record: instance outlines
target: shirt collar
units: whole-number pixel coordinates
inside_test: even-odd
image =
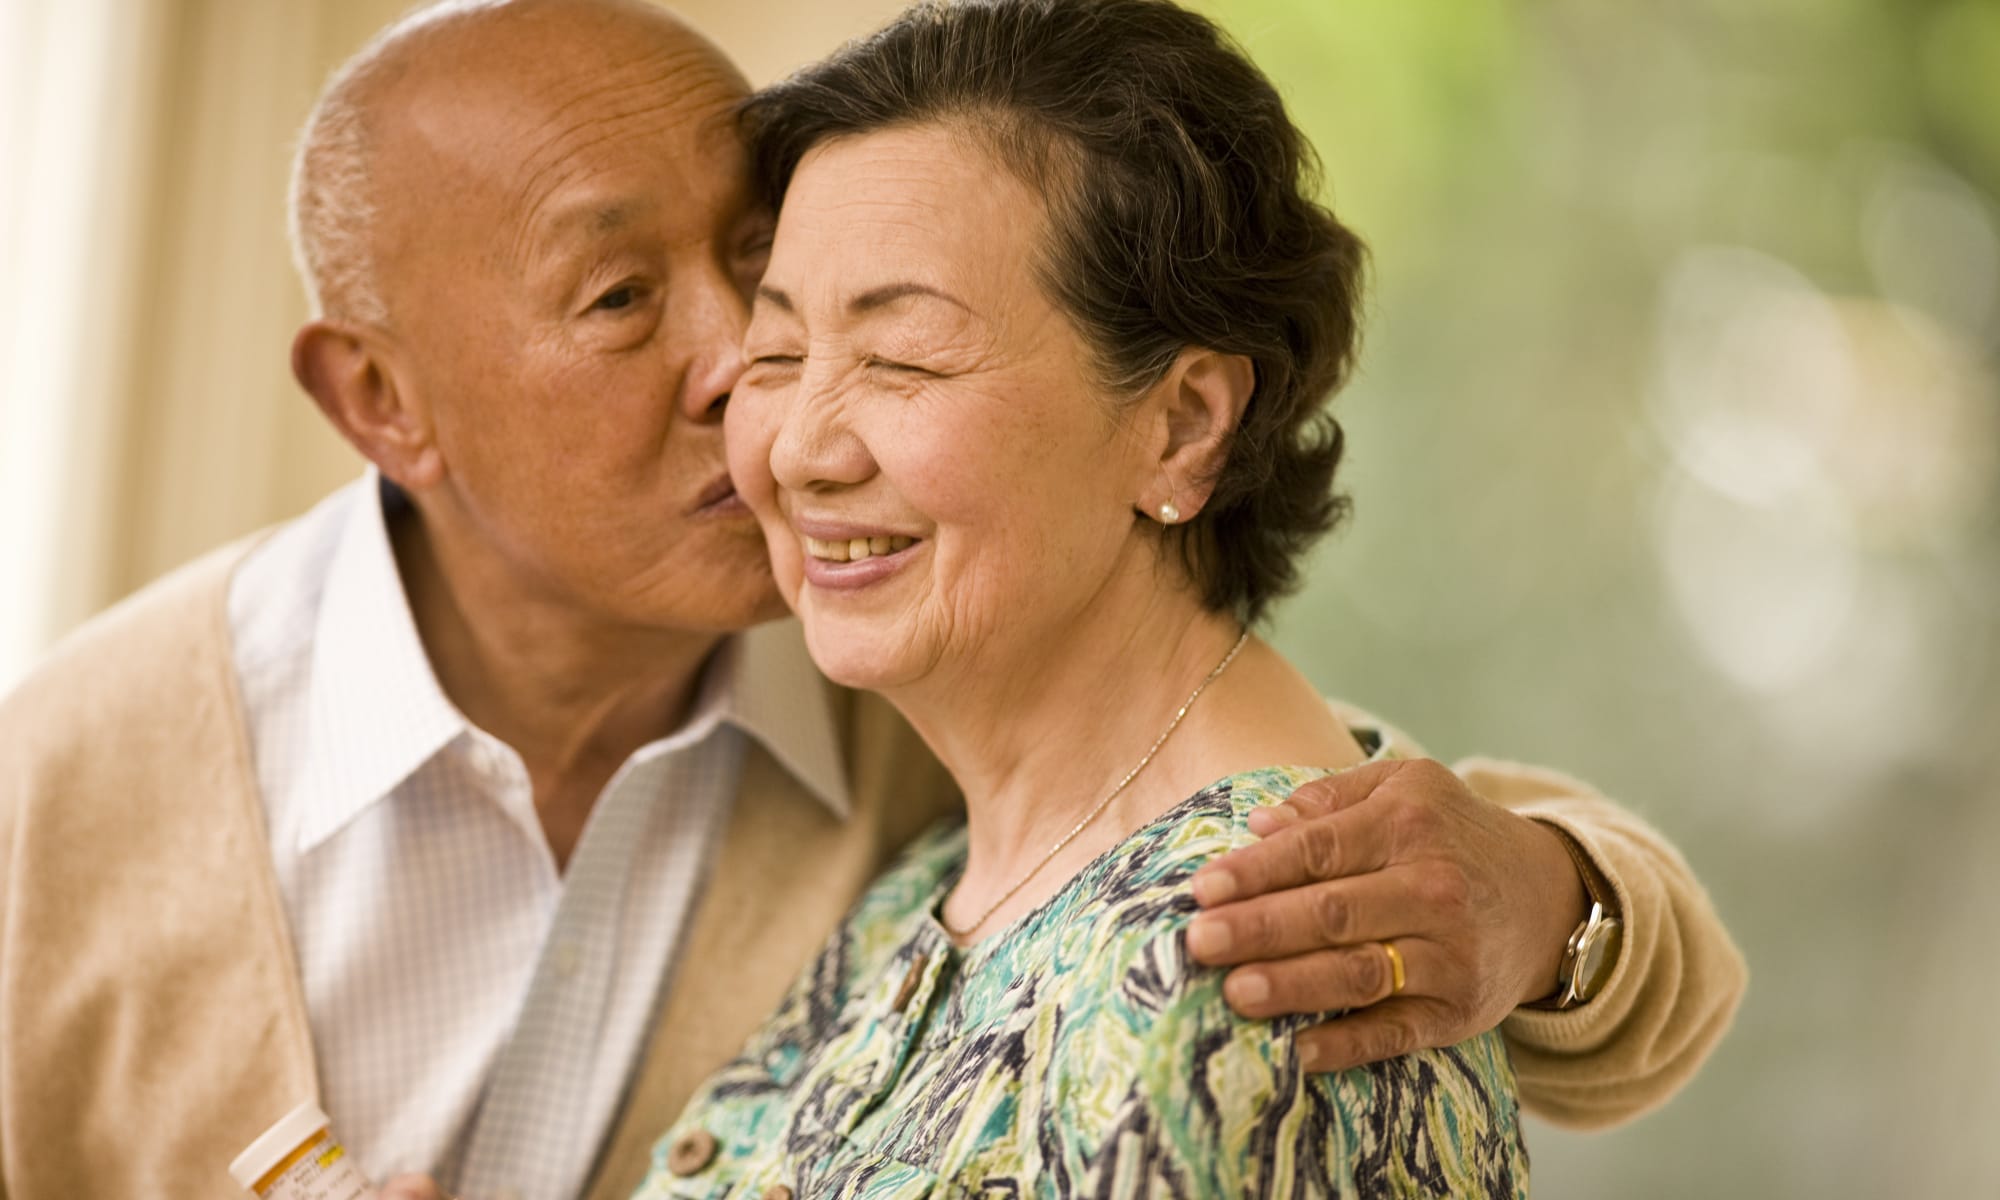
[[[408,501],[371,466],[348,515],[333,555],[317,620],[310,687],[304,804],[298,834],[298,850],[309,851],[384,798],[433,758],[474,729],[442,690],[421,643],[387,532],[389,509]],[[846,818],[852,809],[828,684],[812,665],[797,621],[787,619],[727,639],[707,667],[689,718],[680,729],[634,753],[633,767],[703,740],[723,723],[733,724],[755,739],[836,816]]]
[[[299,850],[309,850],[357,817],[471,728],[469,723],[443,692],[422,645],[394,557],[387,527],[388,508],[408,502],[371,466],[349,513],[332,557],[316,625],[308,709],[308,736]]]

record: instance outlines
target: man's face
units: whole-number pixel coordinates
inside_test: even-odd
[[[762,540],[726,476],[721,410],[739,372],[746,297],[768,254],[770,219],[754,205],[731,113],[745,85],[706,42],[633,16],[598,12],[577,20],[551,16],[507,39],[510,25],[409,89],[385,141],[380,272],[406,387],[418,390],[432,421],[452,520],[430,522],[433,536],[459,539],[440,552],[487,555],[511,588],[613,627],[711,632],[740,628],[776,610]]]

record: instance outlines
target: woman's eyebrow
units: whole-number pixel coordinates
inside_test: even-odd
[[[948,303],[971,315],[978,315],[970,306],[949,293],[929,285],[912,281],[886,284],[872,288],[853,297],[846,305],[849,315],[865,315],[912,296],[926,296]],[[755,295],[786,313],[796,314],[796,306],[787,293],[769,284],[759,284]]]
[[[954,296],[937,288],[917,282],[896,282],[873,288],[854,297],[847,303],[850,314],[861,315],[884,307],[911,296],[928,296],[948,303],[964,311],[969,315],[976,315],[968,305]]]

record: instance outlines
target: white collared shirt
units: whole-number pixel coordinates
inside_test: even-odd
[[[480,1200],[568,1200],[582,1193],[641,1058],[681,936],[736,789],[746,735],[756,739],[838,814],[846,815],[844,771],[825,693],[791,621],[730,639],[709,663],[688,721],[627,759],[597,799],[565,872],[559,872],[537,817],[524,765],[512,749],[470,724],[443,693],[424,652],[396,569],[383,504],[403,501],[372,471],[257,547],[240,567],[230,590],[231,631],[277,876],[297,951],[326,1112],[372,1178],[417,1170]]]

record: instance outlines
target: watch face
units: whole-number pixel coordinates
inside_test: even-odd
[[[1622,925],[1616,918],[1607,918],[1586,933],[1580,946],[1574,980],[1574,990],[1579,1000],[1588,1000],[1601,990],[1615,968],[1622,943]]]

